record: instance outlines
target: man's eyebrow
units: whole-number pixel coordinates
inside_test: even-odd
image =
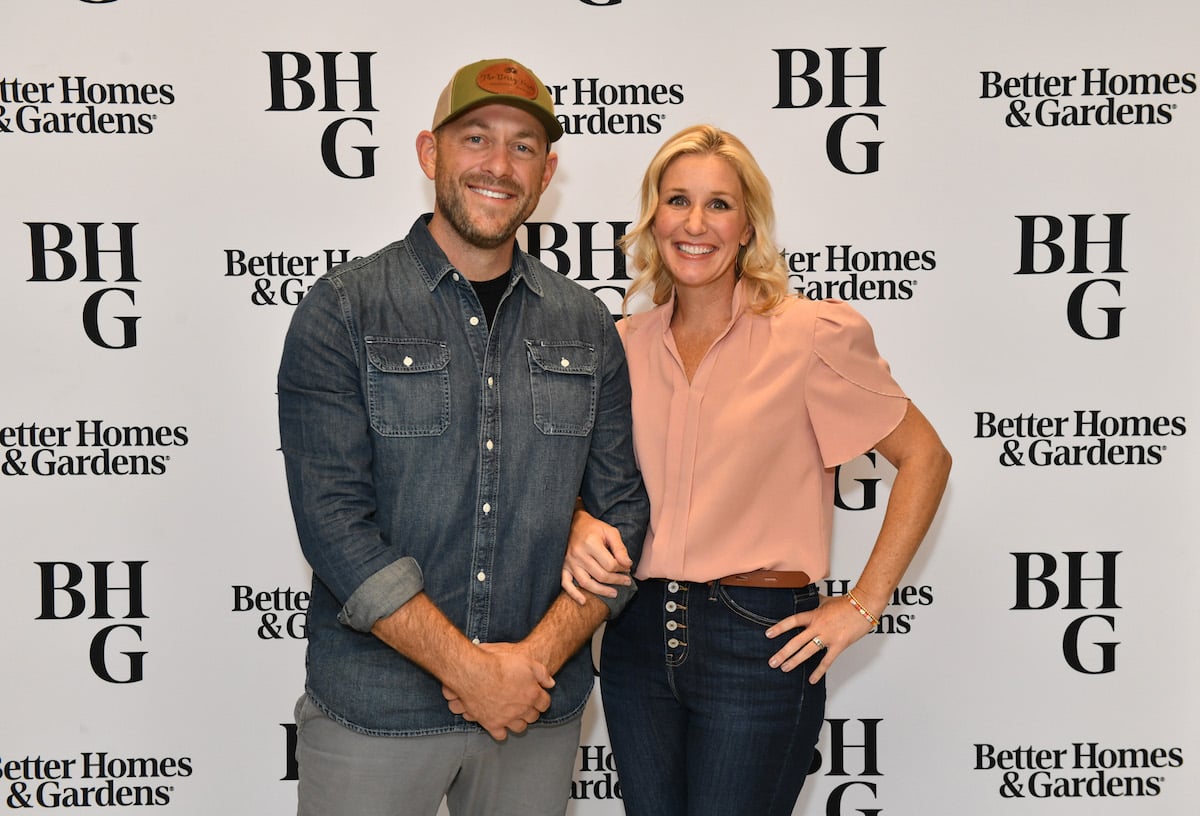
[[[472,116],[468,114],[461,121],[464,126],[469,127],[473,127],[490,132],[496,129],[486,118],[478,116]],[[540,139],[545,135],[536,128],[531,127],[518,130],[515,135],[518,139]]]

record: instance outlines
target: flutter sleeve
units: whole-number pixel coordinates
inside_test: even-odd
[[[842,464],[865,452],[895,429],[904,417],[908,404],[906,395],[892,377],[889,365],[877,350],[872,329],[866,319],[847,303],[833,300],[819,302],[814,328],[813,354],[807,379],[805,398],[824,466],[831,467]]]

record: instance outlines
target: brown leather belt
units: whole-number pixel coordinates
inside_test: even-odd
[[[717,583],[724,585],[763,588],[802,588],[808,586],[811,582],[808,574],[802,571],[778,571],[765,569],[744,573],[731,575],[718,579]]]

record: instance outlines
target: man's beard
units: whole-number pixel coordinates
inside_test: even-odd
[[[509,241],[515,234],[517,229],[532,213],[538,202],[538,197],[525,195],[520,189],[510,182],[501,182],[484,176],[474,175],[457,179],[448,179],[440,167],[435,176],[435,192],[438,209],[448,223],[467,243],[482,249],[493,249]],[[500,190],[516,197],[521,204],[509,220],[495,226],[491,220],[479,224],[472,219],[466,196],[476,195],[466,190],[466,186],[477,186]]]

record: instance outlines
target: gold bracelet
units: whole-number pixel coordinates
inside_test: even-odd
[[[847,590],[847,594],[852,605],[869,623],[872,629],[879,626],[879,620],[874,616],[860,603],[851,590]]]

